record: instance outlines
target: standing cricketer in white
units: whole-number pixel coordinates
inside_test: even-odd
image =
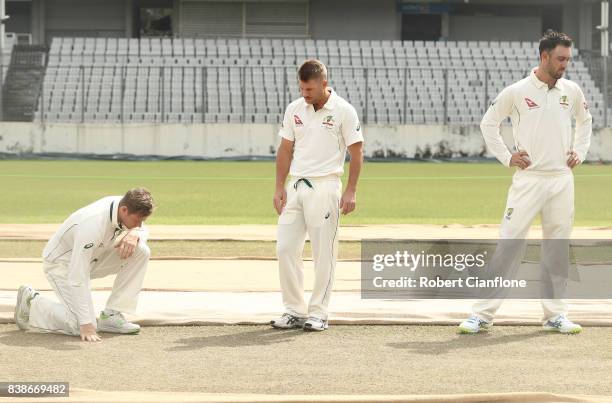
[[[138,333],[140,325],[128,322],[121,313],[135,313],[139,293],[141,289],[150,255],[150,251],[146,243],[149,233],[142,223],[151,215],[154,206],[151,194],[146,189],[136,188],[130,190],[123,196],[106,197],[80,209],[68,217],[49,241],[43,251],[43,269],[60,302],[43,297],[30,286],[23,286],[19,288],[15,312],[15,320],[20,329],[38,332],[57,333],[78,336],[84,341],[101,341],[97,331],[115,333]],[[112,274],[116,274],[111,294],[98,322],[94,310],[90,287],[90,279],[105,277]]]
[[[281,139],[276,158],[276,188],[273,203],[278,214],[277,253],[279,264],[279,274],[285,313],[278,319],[271,321],[271,325],[276,328],[302,328],[306,330],[321,331],[327,328],[328,310],[337,256],[339,214],[348,214],[355,209],[357,184],[363,160],[363,135],[355,108],[328,87],[327,70],[324,64],[317,60],[308,60],[302,64],[298,71],[298,75],[301,97],[288,105],[279,134]],[[310,239],[315,269],[315,279],[309,305],[304,302],[303,268],[302,255],[307,233]],[[347,148],[351,158],[348,182],[343,194],[341,179]]]
[[[559,266],[551,263],[556,257],[552,248],[554,244],[545,240],[569,240],[573,224],[574,210],[574,182],[572,169],[584,160],[589,147],[592,128],[592,118],[582,91],[577,84],[562,77],[570,61],[572,41],[567,35],[548,30],[539,42],[540,64],[528,76],[504,89],[493,102],[482,120],[481,129],[488,148],[501,163],[509,167],[518,167],[509,190],[505,213],[501,223],[500,236],[502,240],[525,240],[532,220],[541,213],[543,235],[542,256],[542,281],[557,282],[559,287],[564,289],[567,278],[558,277],[555,281],[553,271]],[[543,297],[543,329],[565,333],[580,333],[581,327],[567,319],[567,306],[562,300]],[[463,333],[476,333],[489,327],[503,300],[494,298],[481,300],[473,306],[473,315],[460,325],[459,330]],[[511,153],[505,145],[500,134],[500,125],[509,116],[512,122],[515,152]],[[518,268],[522,255],[512,262],[511,272]],[[572,118],[575,119],[575,135],[572,139]],[[560,257],[569,257],[565,249]]]

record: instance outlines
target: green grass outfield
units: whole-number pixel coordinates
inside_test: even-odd
[[[145,162],[26,160],[0,160],[0,223],[59,223],[72,211],[102,196],[122,193],[130,187],[145,186],[152,191],[159,207],[149,224],[273,224],[277,220],[271,203],[274,187],[274,163],[270,161],[260,162],[149,161]],[[494,163],[382,163],[370,162],[365,164],[358,191],[357,212],[343,219],[343,224],[397,224],[404,223],[427,224],[477,224],[498,223],[504,210],[506,195],[513,171]],[[612,225],[612,166],[587,166],[576,168],[576,226]]]

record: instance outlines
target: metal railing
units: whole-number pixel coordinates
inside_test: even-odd
[[[49,64],[41,84],[36,116],[43,125],[49,121],[86,122],[113,122],[117,123],[138,122],[164,123],[171,122],[196,123],[218,122],[222,119],[238,123],[279,122],[288,103],[299,97],[295,66],[247,66],[243,65],[219,66],[163,66],[138,64],[118,65],[83,65],[70,67]],[[367,124],[477,124],[494,96],[504,87],[526,75],[526,69],[499,69],[452,67],[350,67],[338,66],[329,68],[329,84],[344,98],[355,106],[363,122]],[[7,68],[0,66],[0,73]],[[50,105],[63,101],[68,103]]]
[[[72,67],[48,65],[47,75],[40,89],[39,120],[45,123],[51,110],[60,115],[69,114],[69,121],[106,120],[92,118],[93,114],[112,115],[112,120],[119,122],[134,121],[134,115],[142,115],[160,123],[172,121],[176,115],[189,116],[192,122],[211,122],[220,115],[228,115],[232,121],[245,123],[253,121],[253,115],[282,116],[287,103],[300,96],[294,66],[209,66],[201,67],[126,65],[120,66],[102,66],[96,65]],[[475,124],[485,111],[491,98],[504,86],[527,74],[523,69],[510,69],[502,71],[497,69],[388,67],[330,67],[329,72],[330,86],[356,107],[364,123],[429,123],[450,124],[467,122],[466,115],[473,116]],[[70,104],[50,106],[48,102],[70,102]],[[499,77],[510,77],[501,86]],[[104,100],[102,105],[97,102],[100,98]]]

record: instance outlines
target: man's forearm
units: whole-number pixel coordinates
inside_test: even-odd
[[[482,123],[480,127],[485,141],[486,146],[496,159],[505,166],[509,167],[510,162],[512,155],[505,144],[502,137],[499,124],[490,124]]]
[[[349,168],[349,175],[347,184],[346,189],[356,193],[358,181],[363,162],[363,152],[361,148],[358,149],[350,152],[351,158]]]
[[[281,149],[277,152],[276,165],[276,188],[279,189],[284,188],[284,185],[289,172],[291,160],[291,154]]]
[[[592,125],[590,120],[586,122],[578,122],[575,129],[575,138],[574,142],[573,149],[577,154],[581,162],[584,162],[590,146],[590,142],[592,131]]]

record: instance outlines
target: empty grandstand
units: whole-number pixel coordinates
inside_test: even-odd
[[[371,124],[477,124],[490,100],[504,87],[526,75],[537,63],[537,44],[529,42],[468,41],[315,40],[301,39],[261,39],[77,38],[59,37],[52,40],[36,118],[46,122],[92,122],[127,123],[150,122],[185,123],[278,123],[286,103],[299,96],[295,69],[306,58],[318,58],[330,66],[330,82],[336,91],[355,105],[364,121]],[[590,103],[596,126],[603,122],[603,97],[578,52],[574,50],[575,59],[566,76],[581,85]]]

